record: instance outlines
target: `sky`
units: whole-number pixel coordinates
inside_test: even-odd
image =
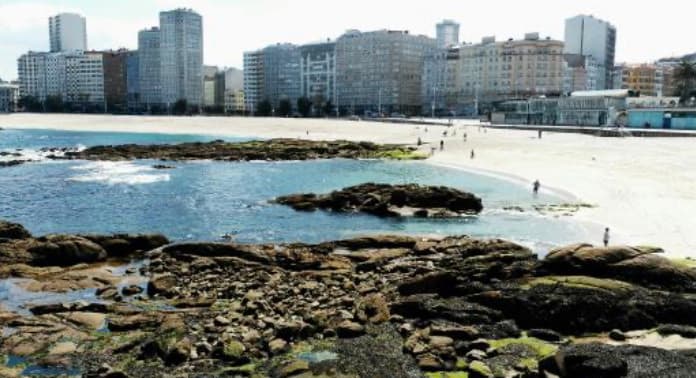
[[[668,0],[643,6],[639,2],[612,0],[496,0],[481,1],[459,0],[246,0],[0,0],[0,79],[13,81],[17,76],[16,58],[27,51],[48,51],[48,17],[61,12],[77,12],[87,18],[88,48],[98,50],[124,48],[137,49],[137,31],[158,25],[158,12],[181,7],[192,8],[204,17],[204,64],[242,68],[243,52],[280,42],[301,44],[339,36],[348,29],[357,29],[365,31],[381,29],[408,30],[414,34],[435,35],[435,24],[443,19],[453,19],[461,24],[461,40],[468,42],[478,42],[484,36],[495,35],[500,40],[523,37],[525,32],[538,32],[543,36],[563,40],[565,19],[580,14],[590,14],[610,22],[617,27],[617,62],[639,63],[696,52],[696,39],[691,32],[696,5],[692,0]]]

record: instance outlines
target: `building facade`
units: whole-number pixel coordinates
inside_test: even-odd
[[[460,74],[463,72],[460,66],[461,62],[460,46],[455,46],[447,49],[439,49],[435,52],[425,57],[422,84],[422,104],[423,112],[431,116],[442,116],[454,114],[458,115],[472,113],[473,111],[461,95]]]
[[[208,107],[214,107],[216,104],[216,89],[217,83],[218,67],[214,66],[203,66],[203,106]]]
[[[263,50],[256,50],[258,51],[246,52],[244,53],[243,84],[245,107],[246,111],[252,114],[256,113],[257,107],[260,102],[264,100],[265,96],[264,89],[264,54]]]
[[[0,82],[0,113],[16,112],[17,108],[19,99],[19,86],[14,84]]]
[[[493,37],[484,38],[480,44],[463,46],[460,50],[461,90],[464,99],[473,100],[477,103],[483,101],[498,101],[512,98],[527,97],[541,95],[559,95],[563,89],[564,75],[563,42],[549,39],[540,39],[538,33],[528,33],[523,40],[509,40],[497,43]]]
[[[567,19],[565,23],[565,53],[572,54],[591,56],[596,60],[600,68],[600,73],[601,79],[598,85],[599,89],[609,89],[612,85],[612,77],[611,77],[615,62],[616,34],[616,28],[608,22],[595,18],[593,16],[580,15]]]
[[[450,20],[444,20],[436,25],[436,32],[437,46],[442,49],[451,47],[459,44],[460,24],[454,21]]]
[[[139,51],[130,51],[127,56],[126,61],[126,79],[128,112],[136,112],[140,110],[140,102],[141,98],[140,89],[140,74]]]
[[[104,70],[102,53],[77,53],[65,55],[65,88],[63,97],[63,101],[78,106],[90,105],[96,107],[103,107],[105,103]]]
[[[336,94],[335,90],[336,82],[336,46],[334,42],[326,42],[304,45],[300,47],[301,60],[300,61],[300,75],[301,96],[310,99],[315,110],[322,108],[327,102],[336,103]]]
[[[103,60],[104,89],[106,101],[107,111],[112,112],[125,112],[128,108],[128,70],[127,61],[132,52],[123,49],[116,51],[109,51],[101,52]]]
[[[291,44],[278,44],[264,48],[263,61],[264,79],[264,98],[270,102],[272,106],[277,109],[281,101],[285,100],[290,101],[292,107],[296,109],[297,99],[301,97],[301,89],[300,50],[298,46]]]
[[[46,56],[48,53],[29,52],[18,57],[18,67],[19,93],[20,97],[34,97],[38,99],[43,99],[46,95]]]
[[[78,14],[70,13],[62,13],[49,18],[49,29],[50,51],[53,52],[87,51],[86,19]]]
[[[203,96],[203,32],[202,17],[191,9],[177,9],[160,13],[160,78],[162,90],[162,101],[167,104],[172,105],[179,100],[186,100],[189,106],[202,106]]]
[[[371,32],[348,31],[336,41],[337,105],[342,113],[359,114],[366,112],[420,114],[422,107],[421,93],[424,58],[436,49],[436,41],[430,37],[410,35],[408,31],[379,30]]]
[[[154,26],[153,28],[140,31],[138,35],[138,62],[140,103],[148,110],[153,106],[160,106],[162,103],[162,89],[160,71],[161,73],[160,54],[160,29]]]
[[[598,90],[598,83],[601,81],[599,76],[600,72],[599,66],[594,57],[574,54],[564,54],[565,65],[564,92],[567,94],[577,91],[587,91]]]
[[[629,89],[639,93],[644,96],[655,96],[659,97],[666,96],[673,96],[677,91],[671,78],[672,76],[673,66],[666,64],[624,64],[616,66],[613,74],[614,78],[614,89]]]

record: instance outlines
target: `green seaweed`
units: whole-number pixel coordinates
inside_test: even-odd
[[[499,349],[509,345],[520,344],[530,347],[536,354],[537,360],[547,357],[556,353],[558,349],[558,347],[554,345],[532,337],[523,336],[519,338],[511,338],[495,340],[490,340],[489,342],[491,347],[495,349]]]

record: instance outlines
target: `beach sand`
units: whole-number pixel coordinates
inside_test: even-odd
[[[317,140],[336,139],[365,140],[383,143],[402,143],[415,144],[418,137],[424,142],[438,149],[429,162],[503,177],[531,187],[534,180],[538,179],[543,190],[554,190],[573,202],[594,205],[574,215],[580,220],[596,223],[597,228],[610,227],[612,231],[612,242],[663,247],[670,257],[696,256],[696,140],[689,138],[601,138],[583,135],[545,132],[540,140],[534,131],[482,129],[474,122],[455,122],[456,136],[442,137],[445,127],[379,123],[356,121],[219,117],[165,117],[14,114],[0,117],[0,127],[92,131],[204,134],[208,135],[305,138]],[[445,151],[439,152],[439,140],[445,141]],[[600,231],[594,244],[600,244],[602,236]],[[472,148],[476,155],[475,159],[469,159]],[[467,142],[463,141],[463,132],[467,132]]]

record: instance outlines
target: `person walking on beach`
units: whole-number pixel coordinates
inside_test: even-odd
[[[539,194],[538,193],[540,187],[540,183],[537,179],[533,184],[533,193],[535,196]]]
[[[463,141],[466,142],[467,140],[467,134],[465,131],[463,134]]]
[[[470,158],[473,159],[475,158],[475,153],[473,149],[471,151]]]
[[[442,139],[440,142],[440,151],[443,151],[444,149],[444,142]]]
[[[607,227],[605,230],[603,238],[603,243],[605,248],[608,246],[610,238],[610,229]]]
[[[421,146],[422,145],[422,141],[420,137],[418,137],[417,144],[417,146]]]
[[[542,139],[542,131],[540,128],[538,131],[538,139]]]

